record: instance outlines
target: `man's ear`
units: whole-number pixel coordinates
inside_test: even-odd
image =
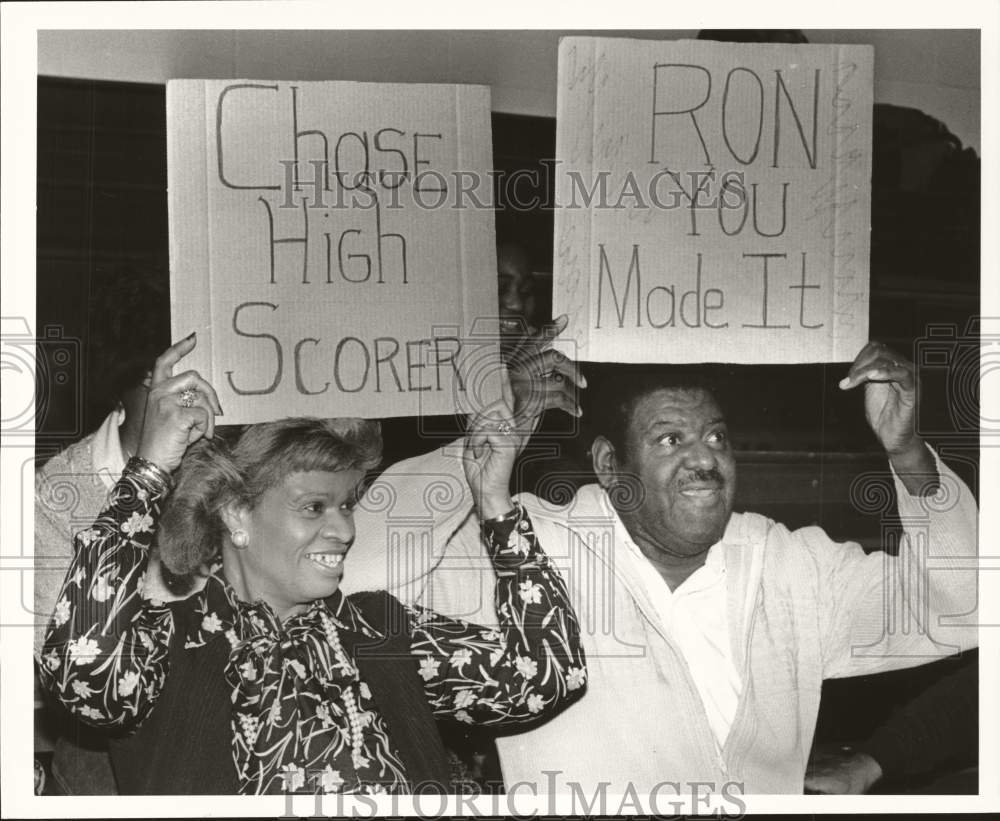
[[[592,468],[597,477],[600,484],[603,488],[608,488],[619,474],[619,466],[615,448],[609,440],[602,436],[596,436],[591,447]]]

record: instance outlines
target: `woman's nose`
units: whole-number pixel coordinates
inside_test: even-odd
[[[322,536],[327,539],[333,540],[348,544],[353,541],[355,534],[355,529],[353,520],[349,515],[345,515],[342,511],[338,510],[330,513],[327,518],[322,531]]]

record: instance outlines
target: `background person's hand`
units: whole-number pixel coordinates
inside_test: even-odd
[[[191,370],[173,376],[174,366],[196,346],[195,334],[191,335],[174,344],[158,357],[153,369],[147,400],[143,426],[136,455],[145,459],[168,471],[173,471],[178,467],[188,446],[203,436],[214,437],[215,414],[221,414],[222,410],[215,390],[197,371]],[[185,391],[194,391],[190,396],[193,403],[188,406],[183,395]]]
[[[855,751],[851,748],[838,746],[832,749],[816,751],[811,758],[806,773],[804,788],[807,793],[839,795],[857,795],[867,793],[883,775],[881,767],[876,760],[866,753]]]
[[[576,363],[559,351],[552,349],[552,343],[568,324],[568,316],[562,315],[538,331],[523,338],[506,356],[506,365],[513,396],[513,412],[518,418],[537,419],[548,409],[559,409],[572,416],[580,416],[578,390],[586,387],[586,382]]]

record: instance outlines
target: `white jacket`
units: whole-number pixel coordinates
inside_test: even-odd
[[[605,781],[610,794],[652,792],[660,783],[712,782],[718,792],[728,782],[740,782],[745,794],[800,793],[818,712],[822,679],[909,668],[977,645],[975,622],[977,509],[969,489],[938,459],[942,490],[932,498],[911,497],[895,476],[899,513],[907,532],[897,558],[880,551],[867,556],[857,543],[835,543],[817,526],[794,531],[754,513],[733,513],[722,541],[726,572],[728,626],[743,687],[735,718],[720,755],[684,658],[668,638],[626,552],[614,550],[628,534],[600,486],[584,486],[567,506],[552,506],[529,494],[519,497],[531,514],[542,545],[566,579],[583,632],[590,684],[583,699],[537,729],[497,740],[506,784],[527,781],[539,791],[569,792],[574,781],[589,795]],[[396,465],[382,475],[356,514],[358,536],[345,568],[344,591],[381,588],[444,613],[480,622],[492,622],[493,573],[481,544],[456,445]],[[955,559],[953,570],[938,569]]]

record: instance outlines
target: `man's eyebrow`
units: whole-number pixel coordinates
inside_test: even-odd
[[[683,427],[685,424],[685,420],[681,418],[662,417],[664,418],[658,418],[648,424],[646,430],[648,432],[661,427]]]
[[[684,428],[688,421],[681,417],[676,418],[670,417],[662,417],[654,420],[647,426],[646,430],[647,434],[660,428],[667,427]],[[723,415],[706,420],[705,426],[712,426],[720,424],[727,424]]]

